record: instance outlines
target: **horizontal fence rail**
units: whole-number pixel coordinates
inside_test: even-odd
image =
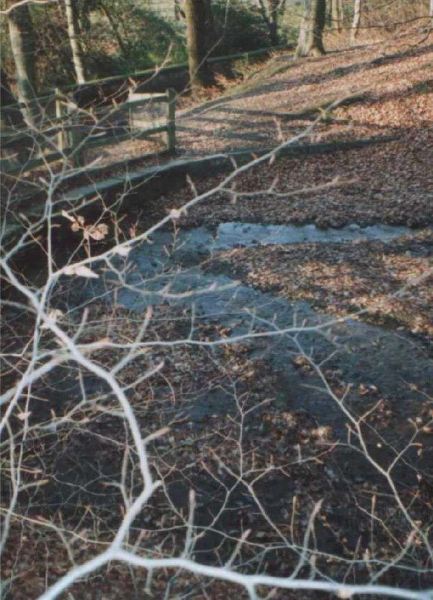
[[[150,69],[125,75],[119,75],[64,87],[61,92],[57,89],[51,91],[29,103],[25,110],[38,112],[40,119],[37,127],[32,131],[3,127],[0,131],[1,156],[0,161],[0,168],[9,173],[24,172],[41,166],[45,163],[68,158],[76,165],[80,164],[85,150],[121,143],[129,139],[136,140],[166,132],[166,151],[174,151],[176,143],[175,104],[175,91],[171,87],[174,83],[166,80],[167,92],[163,93],[153,90],[147,90],[146,81],[154,81],[157,76],[167,77],[184,72],[187,79],[188,64],[178,64],[156,69]],[[139,127],[134,111],[142,105],[168,103],[166,121],[153,126]],[[252,60],[276,51],[293,49],[291,45],[285,44],[278,46],[271,46],[256,50],[208,58],[209,65],[215,65],[238,60]],[[121,85],[123,101],[115,106],[94,108],[91,104],[96,99],[101,101],[100,90],[109,91],[113,85]],[[17,103],[5,106],[0,112],[4,123],[3,115],[7,113],[11,115],[23,112],[23,106]],[[146,94],[135,93],[128,97],[127,85],[130,81],[135,81],[135,89],[140,92],[144,86]],[[84,102],[84,106],[90,106],[81,110],[81,120],[79,114],[83,91],[90,103]],[[12,159],[4,156],[8,150],[16,148],[16,155]],[[128,117],[131,123],[131,112],[137,126],[128,129]],[[27,149],[32,142],[37,148]],[[108,96],[103,92],[102,100]],[[69,103],[73,108],[68,112]],[[25,148],[20,153],[20,146]],[[159,88],[161,82],[155,85]]]
[[[24,172],[61,159],[69,159],[76,168],[83,164],[83,155],[86,150],[115,145],[129,140],[133,141],[145,139],[160,133],[166,133],[166,151],[173,152],[176,146],[176,92],[170,89],[164,94],[131,94],[125,102],[108,106],[85,109],[80,109],[72,99],[58,90],[49,97],[34,101],[34,106],[25,106],[25,112],[31,111],[34,115],[34,126],[30,125],[24,128],[3,127],[0,131],[1,152],[12,156],[0,158],[0,166],[4,172]],[[16,111],[21,112],[24,108],[17,104],[8,106],[1,110],[2,123],[7,122],[7,116]]]
[[[189,67],[187,62],[168,66],[151,68],[141,71],[135,71],[127,74],[110,76],[104,78],[89,80],[84,83],[67,85],[62,87],[63,94],[79,95],[93,90],[94,94],[89,94],[90,98],[101,100],[97,92],[106,87],[129,85],[130,81],[134,81],[136,86],[140,87],[144,84],[154,82],[157,76],[168,76],[176,74],[183,71],[187,73]],[[233,62],[240,60],[248,62],[266,56],[275,52],[287,50],[294,50],[293,44],[283,44],[276,46],[269,46],[264,48],[225,55],[208,57],[205,61],[209,66]],[[49,104],[57,90],[47,90],[31,103],[33,103],[45,106]],[[172,88],[171,84],[159,88],[159,83],[157,83],[158,90],[145,90],[156,94],[160,94],[162,89]],[[9,110],[14,106],[16,110],[21,110],[19,103],[7,105]]]

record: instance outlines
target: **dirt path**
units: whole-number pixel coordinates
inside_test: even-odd
[[[292,54],[279,54],[250,76],[241,85],[230,86],[224,95],[191,109],[179,109],[176,116],[177,134],[177,154],[183,156],[200,156],[242,149],[257,149],[274,146],[303,132],[321,113],[320,108],[348,99],[349,108],[336,109],[315,130],[311,137],[302,141],[357,139],[391,135],[400,138],[413,135],[412,127],[431,126],[431,107],[432,79],[430,70],[433,59],[433,46],[424,34],[415,33],[411,36],[383,43],[329,52],[325,57],[295,61]],[[120,155],[130,159],[150,150],[149,142],[126,143],[106,151],[114,162]]]
[[[415,132],[408,132],[411,127],[431,126],[431,96],[433,89],[430,69],[433,61],[433,46],[427,42],[412,48],[406,39],[393,44],[383,44],[331,53],[324,57],[295,62],[292,56],[276,56],[268,66],[229,94],[192,110],[178,114],[178,143],[180,152],[188,154],[214,153],[238,149],[269,147],[300,133],[320,114],[319,108],[347,98],[352,98],[350,109],[336,109],[328,120],[314,132],[313,139],[350,139],[390,135],[401,137]]]

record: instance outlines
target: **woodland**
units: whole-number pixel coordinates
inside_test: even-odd
[[[175,600],[322,600],[336,598],[433,600],[433,0],[0,0],[0,265],[1,289],[0,360],[0,596],[1,600]]]

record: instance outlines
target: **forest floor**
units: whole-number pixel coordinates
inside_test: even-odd
[[[274,145],[304,131],[326,105],[353,95],[359,99],[336,108],[302,142],[396,136],[395,141],[356,150],[291,158],[282,156],[247,173],[238,180],[236,203],[228,193],[219,193],[175,222],[174,233],[207,230],[216,237],[223,223],[315,226],[318,231],[348,227],[354,232],[379,224],[417,228],[394,240],[368,239],[333,243],[253,244],[215,251],[169,263],[174,282],[193,275],[202,283],[236,281],[239,288],[232,298],[215,294],[215,317],[165,302],[155,306],[146,339],[174,341],[193,335],[202,340],[231,338],[244,328],[276,325],[296,317],[293,306],[310,319],[349,317],[331,340],[322,335],[303,339],[305,354],[290,340],[260,340],[219,346],[218,350],[186,344],[152,350],[118,374],[122,384],[130,387],[130,400],[144,434],[169,425],[170,434],[151,445],[151,458],[166,483],[135,522],[126,545],[166,557],[182,550],[188,518],[188,494],[191,486],[197,493],[195,559],[220,564],[230,557],[236,540],[248,529],[252,531],[238,558],[245,568],[288,577],[297,564],[315,504],[324,501],[315,523],[308,558],[298,575],[319,577],[318,573],[346,582],[368,581],[401,554],[402,571],[390,567],[380,578],[380,582],[417,589],[433,586],[429,557],[419,541],[405,521],[384,478],[370,466],[352,438],[338,404],[330,397],[308,360],[309,350],[324,363],[323,373],[331,391],[339,397],[348,392],[347,402],[354,415],[366,414],[362,428],[370,453],[386,469],[401,451],[405,456],[394,471],[400,498],[420,527],[430,533],[433,498],[432,310],[433,302],[433,97],[432,80],[433,46],[412,37],[333,53],[297,64],[290,58],[276,56],[268,71],[258,74],[229,97],[213,100],[180,116],[179,151],[189,156]],[[95,378],[65,365],[35,384],[30,427],[48,425],[41,436],[30,434],[22,460],[25,482],[43,482],[22,494],[5,555],[4,578],[11,578],[11,599],[35,598],[75,564],[104,549],[120,522],[124,501],[116,484],[125,472],[130,492],[139,488],[135,457],[122,419],[115,418],[113,400]],[[72,587],[70,597],[97,600],[179,597],[222,599],[247,595],[227,585],[175,572],[156,572],[150,584],[144,571],[115,564]],[[133,341],[145,317],[144,307],[122,304],[122,284],[118,284],[114,303],[103,302],[103,295],[90,305],[82,343],[108,337],[120,346]],[[139,234],[193,196],[219,184],[226,175],[204,175],[140,206],[125,203],[120,226],[126,235]],[[11,376],[24,368],[19,346],[31,342],[33,331],[17,305],[3,322]],[[52,302],[66,313],[62,325],[71,335],[80,328],[81,313],[93,290],[63,281]],[[76,235],[76,245],[83,241],[67,220],[52,236],[58,249]],[[279,600],[322,599],[323,593],[278,592],[271,596]],[[163,232],[153,245],[162,273],[170,272],[160,256],[170,253]],[[161,375],[135,385],[139,376],[162,360],[166,363]],[[52,426],[75,409],[85,388],[87,403],[57,428]],[[101,352],[95,359],[108,366],[123,354]],[[146,264],[138,248],[134,268]],[[105,240],[94,243],[94,252],[104,248]],[[202,299],[206,311],[214,307]]]
[[[302,142],[356,139],[378,136],[414,136],[414,128],[431,127],[431,98],[433,83],[431,71],[433,43],[424,33],[417,39],[413,36],[379,44],[331,52],[325,57],[294,61],[292,56],[277,56],[263,69],[233,90],[229,90],[224,96],[192,110],[179,113],[178,141],[181,152],[201,154],[247,148],[272,147],[301,134],[329,105],[337,104]]]
[[[294,158],[281,156],[273,165],[265,164],[248,171],[236,179],[236,195],[219,192],[189,211],[178,223],[182,228],[203,225],[214,228],[223,222],[293,225],[314,224],[317,228],[365,227],[379,223],[425,229],[398,242],[360,241],[352,243],[295,245],[280,248],[265,246],[235,250],[219,255],[219,259],[230,265],[249,284],[273,290],[288,297],[309,300],[318,308],[341,315],[367,310],[361,317],[395,325],[431,337],[433,333],[433,289],[432,285],[433,221],[433,46],[429,38],[418,45],[414,39],[404,37],[400,40],[338,52],[297,64],[290,58],[278,57],[270,72],[281,71],[264,82],[253,77],[247,89],[194,110],[190,123],[196,121],[198,127],[193,136],[189,125],[179,134],[180,144],[186,151],[221,151],[243,147],[241,132],[266,132],[266,146],[281,143],[281,131],[285,139],[300,134],[317,115],[317,111],[295,121],[286,117],[353,95],[357,101],[332,110],[332,118],[318,124],[302,143],[320,140],[362,139],[368,137],[393,137],[394,141],[362,148]],[[172,208],[179,208],[191,198],[191,184],[187,183],[147,205],[145,219],[139,218],[137,233],[146,228],[148,221],[162,217]],[[194,178],[194,186],[199,193],[212,189],[222,182],[224,175],[205,177]],[[282,116],[278,126],[270,114]],[[397,291],[413,280],[402,295]]]
[[[301,143],[395,136],[399,138],[410,136],[414,127],[431,127],[431,96],[433,89],[431,70],[433,45],[424,32],[414,36],[349,49],[332,51],[325,57],[295,61],[290,54],[279,53],[259,68],[251,66],[241,82],[225,81],[226,91],[221,95],[220,89],[213,92],[214,98],[197,106],[182,108],[186,104],[191,104],[191,100],[180,97],[176,120],[177,128],[177,154],[188,156],[200,156],[237,150],[273,147],[300,134],[331,105],[337,104]],[[132,157],[140,151],[140,142],[136,142],[136,147],[120,149],[116,147],[109,151],[114,161],[119,154]]]
[[[263,66],[252,65],[244,71],[240,81],[222,79],[220,87],[205,92],[204,96],[213,98],[195,106],[191,98],[180,95],[176,120],[178,157],[194,157],[240,150],[253,150],[276,146],[298,135],[303,136],[299,143],[347,141],[357,139],[394,137],[405,145],[416,135],[417,146],[431,147],[431,96],[433,89],[431,70],[433,48],[431,38],[414,30],[411,34],[382,42],[340,50],[332,50],[324,57],[295,61],[292,55],[279,52]],[[173,159],[169,156],[139,157],[150,152],[162,150],[163,141],[156,138],[151,140],[133,141],[88,152],[87,160],[107,169],[99,173],[81,177],[84,183],[122,173],[122,165],[117,164],[120,159],[127,160],[134,159],[134,167],[162,164]],[[38,189],[38,177],[46,176],[45,169],[41,168],[20,176],[20,188],[27,184],[27,192]],[[303,135],[306,129],[320,116],[324,117],[308,135]],[[3,184],[9,189],[17,178],[12,177]],[[390,147],[390,153],[398,153],[398,144]],[[71,185],[65,182],[59,189],[68,190]],[[80,178],[74,177],[74,185],[79,184]],[[53,165],[54,172],[59,168]]]
[[[347,140],[383,136],[407,137],[415,126],[431,127],[431,94],[433,90],[433,80],[431,76],[432,52],[431,41],[424,32],[404,38],[342,50],[333,50],[325,57],[295,61],[292,55],[279,52],[264,65],[257,66],[251,65],[244,73],[240,81],[220,80],[226,90],[222,95],[220,87],[203,94],[214,98],[195,106],[191,98],[180,95],[176,119],[177,129],[177,154],[188,156],[200,156],[237,150],[273,147],[300,134],[331,105],[337,104],[302,142]],[[131,158],[151,149],[148,142],[137,142],[107,149],[104,161],[117,160],[119,155]]]

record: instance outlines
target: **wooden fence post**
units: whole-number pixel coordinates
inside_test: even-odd
[[[167,129],[167,147],[170,152],[174,152],[176,148],[176,128],[175,119],[176,97],[176,93],[174,89],[171,88],[167,90],[168,106]]]
[[[63,126],[62,118],[64,114],[64,109],[61,97],[61,92],[60,88],[55,88],[55,112],[57,124],[59,128],[59,131],[57,135],[57,140],[58,148],[59,152],[63,153],[67,145],[65,133]]]
[[[71,157],[73,166],[76,168],[82,165],[83,159],[83,153],[84,147],[77,151],[78,146],[80,145],[84,138],[83,133],[80,128],[80,118],[78,114],[74,114],[74,106],[69,103],[68,106],[68,112],[70,119],[68,122],[69,134],[69,150],[72,155]]]

